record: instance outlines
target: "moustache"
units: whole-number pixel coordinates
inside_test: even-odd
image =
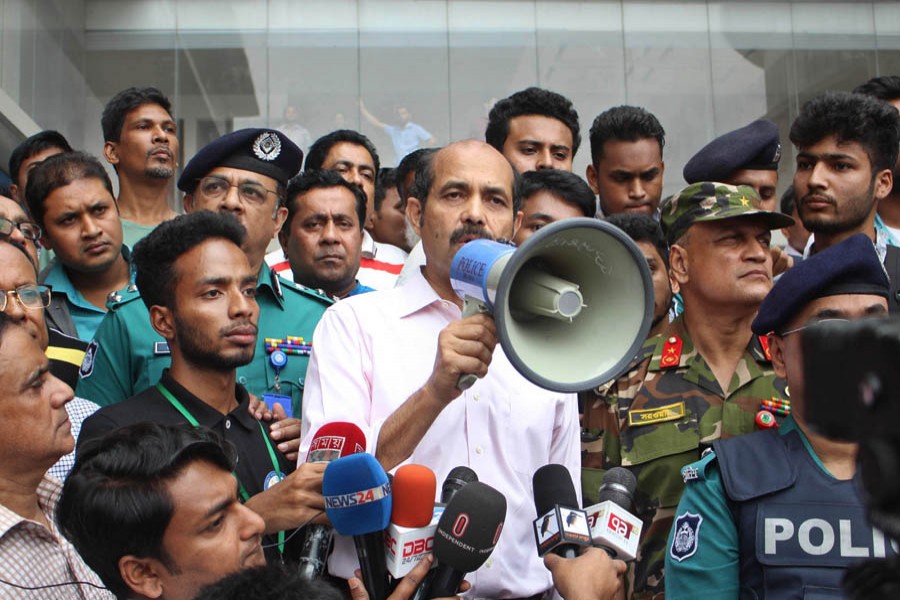
[[[489,231],[482,227],[471,225],[465,225],[453,231],[450,237],[450,244],[452,245],[461,242],[463,238],[468,237],[475,239],[483,239],[494,240],[494,238]]]

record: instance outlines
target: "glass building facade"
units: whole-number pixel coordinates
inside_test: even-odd
[[[361,130],[376,142],[386,166],[395,162],[389,137],[362,117],[359,100],[381,121],[393,123],[401,106],[440,143],[482,135],[491,101],[533,84],[571,97],[580,115],[584,142],[574,161],[580,175],[590,159],[588,133],[593,117],[613,105],[641,105],[657,115],[667,132],[665,194],[682,187],[681,169],[690,156],[715,136],[765,116],[780,125],[783,143],[782,182],[789,182],[794,160],[786,134],[803,101],[829,88],[847,90],[876,75],[900,74],[900,2],[752,1],[373,0],[0,0],[0,165],[5,166],[12,148],[28,135],[45,128],[60,130],[76,146],[98,155],[102,149],[100,115],[105,102],[118,91],[132,85],[155,85],[172,99],[182,145],[181,165],[202,145],[227,131],[248,126],[272,126],[314,138],[340,126]]]

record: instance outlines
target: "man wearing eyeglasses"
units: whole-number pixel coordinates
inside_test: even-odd
[[[271,404],[277,402],[299,416],[312,332],[330,301],[277,276],[264,262],[266,248],[284,223],[288,211],[283,204],[287,181],[298,172],[302,163],[302,151],[281,132],[265,129],[243,129],[223,136],[204,147],[189,162],[177,184],[184,193],[185,211],[210,210],[235,216],[248,233],[242,248],[247,255],[252,272],[257,275],[257,301],[259,305],[259,333],[252,362],[237,369],[237,380],[251,393]],[[170,349],[165,340],[151,327],[148,311],[137,293],[124,293],[101,325],[85,357],[77,390],[78,394],[103,406],[122,401],[155,384],[170,363]]]
[[[778,428],[713,443],[714,452],[681,470],[685,488],[670,535],[666,557],[666,596],[671,599],[696,597],[700,589],[704,596],[719,598],[758,597],[786,597],[790,593],[815,590],[823,597],[841,597],[841,580],[847,567],[866,557],[897,556],[896,548],[869,524],[856,472],[857,444],[826,438],[807,425],[804,408],[816,400],[805,395],[803,360],[803,332],[810,324],[829,319],[847,320],[888,314],[889,281],[870,238],[861,232],[816,254],[787,271],[775,285],[752,324],[754,333],[768,336],[774,369],[790,386],[790,415]]]

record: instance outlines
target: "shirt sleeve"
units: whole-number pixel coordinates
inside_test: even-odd
[[[107,406],[129,398],[135,394],[131,367],[132,347],[129,330],[120,312],[110,310],[103,319],[95,335],[94,339],[89,345],[80,371],[76,394],[101,406]]]
[[[416,124],[416,134],[420,142],[427,141],[433,137],[431,133],[426,130],[422,127]]]
[[[688,481],[676,511],[675,523],[670,531],[665,560],[665,577],[666,597],[675,600],[682,598],[713,597],[721,599],[738,598],[740,587],[738,531],[721,480],[721,476],[713,455],[709,455],[700,461],[688,466],[685,470],[696,469],[697,479]]]
[[[581,479],[580,425],[578,415],[578,405],[577,396],[573,394],[563,395],[557,402],[556,417],[553,432],[548,463],[562,464],[568,469],[575,485],[577,497],[581,506],[582,494],[581,486],[577,484]]]
[[[301,441],[298,462],[305,462],[307,452],[318,429],[326,423],[341,421],[355,423],[366,435],[367,451],[373,453],[377,432],[370,421],[372,380],[370,353],[366,351],[363,331],[356,315],[348,305],[337,304],[327,310],[315,330],[303,397]]]

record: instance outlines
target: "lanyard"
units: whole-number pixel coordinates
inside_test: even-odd
[[[196,419],[180,401],[159,381],[155,387],[177,411],[194,427],[200,427],[199,423]],[[261,422],[257,421],[269,454],[270,459],[272,463],[275,474],[281,473],[275,452],[269,439]],[[244,502],[250,499],[249,494],[235,472],[231,472],[238,482],[240,495]],[[284,531],[280,531],[278,534],[279,553],[283,553],[284,547]]]

